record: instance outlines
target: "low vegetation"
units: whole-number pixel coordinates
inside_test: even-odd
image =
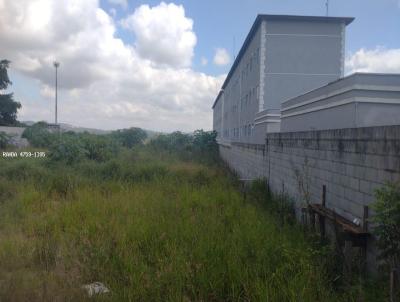
[[[0,150],[2,150],[6,149],[9,144],[10,138],[10,136],[5,133],[0,131]]]
[[[9,60],[1,59],[0,62],[0,126],[17,126],[21,124],[17,120],[17,112],[21,107],[21,103],[14,101],[13,93],[7,93],[6,90],[12,83],[9,78],[8,73],[8,69],[11,63]]]
[[[49,148],[47,159],[22,158],[14,159],[0,158],[0,301],[84,301],[88,299],[81,286],[96,281],[102,282],[110,289],[109,293],[96,297],[100,301],[356,301],[360,292],[351,288],[339,289],[330,268],[329,252],[314,243],[297,224],[288,202],[269,195],[264,181],[254,182],[243,196],[236,178],[218,163],[215,133],[196,131],[193,136],[179,133],[158,136],[146,145],[142,144],[144,138],[134,143],[121,143],[120,134],[100,137],[84,134],[63,133],[61,137],[52,134],[52,143],[44,136],[33,145]],[[37,138],[31,135],[30,142]]]
[[[376,191],[376,196],[377,200],[373,206],[375,213],[373,220],[376,224],[374,231],[377,238],[377,243],[381,252],[379,258],[384,261],[382,266],[385,271],[386,275],[391,275],[390,289],[391,301],[396,301],[396,297],[400,297],[400,185],[398,184],[390,183]]]

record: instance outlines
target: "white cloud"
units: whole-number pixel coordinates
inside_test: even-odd
[[[194,48],[197,41],[195,33],[193,31],[193,21],[185,16],[185,11],[183,5],[168,4],[161,2],[158,6],[150,7],[147,5],[142,5],[135,10],[134,13],[121,21],[121,25],[125,28],[133,31],[136,37],[136,48],[139,54],[144,58],[149,59],[159,64],[176,67],[187,67],[191,65],[191,61],[194,54]]]
[[[19,118],[23,120],[53,119],[52,111],[54,76],[54,69],[52,62],[56,59],[62,63],[59,69],[59,120],[77,125],[109,129],[134,126],[169,131],[177,129],[187,131],[199,128],[210,129],[212,116],[210,108],[225,76],[215,77],[196,72],[187,67],[190,63],[194,45],[192,27],[192,21],[184,17],[184,10],[181,6],[161,4],[152,8],[143,8],[138,15],[144,18],[144,23],[138,22],[146,32],[144,37],[150,37],[154,30],[154,36],[160,36],[160,28],[155,25],[159,20],[152,20],[161,16],[171,30],[162,32],[175,42],[191,46],[178,48],[177,52],[183,57],[183,62],[174,59],[170,50],[163,48],[168,44],[167,40],[158,44],[150,39],[143,38],[135,45],[129,45],[115,36],[116,26],[112,18],[100,8],[97,0],[30,0],[10,1],[0,0],[0,58],[6,58],[12,61],[11,67],[24,77],[39,85],[38,89],[41,96],[39,99],[14,80],[15,97],[24,105]],[[144,58],[142,53],[144,45],[153,47],[153,54]],[[175,17],[164,16],[171,11]],[[188,33],[193,38],[185,38]]]
[[[355,53],[348,56],[346,60],[346,69],[347,73],[360,72],[371,72],[394,73],[400,73],[400,49],[388,49],[381,47],[376,47],[378,48],[368,50],[363,48],[359,50]]]
[[[201,64],[202,66],[206,66],[208,63],[208,62],[207,58],[203,57],[201,59]]]
[[[116,17],[117,12],[115,8],[110,8],[109,11],[110,15],[114,18]]]
[[[128,6],[128,1],[126,0],[108,0],[108,1],[110,4],[119,5],[123,8],[126,9]]]
[[[231,60],[230,56],[227,50],[223,48],[217,48],[216,51],[214,58],[214,64],[218,65],[220,66],[229,64]]]

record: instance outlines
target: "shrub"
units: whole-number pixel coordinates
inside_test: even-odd
[[[100,162],[106,161],[110,159],[114,155],[118,152],[118,146],[116,142],[109,137],[106,136],[96,135],[86,133],[79,136],[82,142],[83,147],[86,151],[86,157],[90,160],[94,160]]]
[[[177,131],[170,134],[162,134],[156,137],[151,140],[150,144],[152,148],[158,151],[166,151],[171,153],[174,152],[179,155],[183,155],[184,153],[188,154],[192,150],[193,142],[193,137],[187,134]]]
[[[296,221],[294,202],[285,194],[273,194],[268,187],[266,179],[260,179],[252,182],[250,188],[249,193],[252,198],[257,201],[264,205],[270,211],[275,214],[279,219],[281,224],[288,224],[293,225]]]
[[[17,187],[11,182],[0,178],[0,203],[12,198],[16,193],[17,191]]]
[[[388,184],[387,185],[377,190],[376,191],[376,201],[373,205],[373,209],[375,210],[375,215],[372,220],[378,225],[374,228],[374,232],[378,239],[378,245],[382,252],[381,257],[389,262],[393,267],[398,267],[400,263],[400,185]]]
[[[214,131],[208,132],[201,130],[197,130],[192,134],[185,134],[179,131],[168,134],[159,135],[150,141],[150,146],[155,150],[159,152],[166,151],[169,153],[174,153],[182,159],[189,160],[195,159],[202,162],[214,162],[218,157],[218,146],[216,140],[217,133]]]
[[[47,170],[42,167],[34,162],[28,159],[29,160],[19,161],[15,162],[0,169],[0,175],[8,180],[13,181],[20,182],[32,180],[35,180],[36,183],[42,182],[46,178],[48,174]]]
[[[0,132],[0,149],[5,149],[7,146],[9,142],[10,138],[6,133],[2,132]]]
[[[78,181],[77,178],[71,175],[67,174],[54,174],[49,177],[47,181],[46,188],[47,193],[52,194],[56,194],[61,197],[65,198],[69,195],[73,194],[76,189],[78,185]]]
[[[53,143],[54,141],[58,139],[57,135],[53,133],[52,133],[48,130],[48,126],[46,122],[38,122],[31,126],[26,128],[23,133],[21,137],[26,138],[33,147],[47,147]]]
[[[132,128],[128,129],[124,129],[115,131],[111,134],[111,137],[123,146],[129,148],[131,148],[137,145],[141,145],[147,137],[147,135],[145,131],[139,128]]]
[[[130,172],[126,174],[127,179],[131,178],[132,180],[137,181],[142,181],[147,182],[151,181],[155,179],[164,177],[167,173],[168,171],[166,167],[162,165],[156,164],[147,164],[147,165],[139,167],[133,172],[133,176]]]
[[[218,145],[216,141],[217,133],[216,131],[211,131],[207,132],[202,130],[195,130],[194,135],[193,144],[196,150],[203,152],[216,153],[218,150]]]
[[[102,165],[99,170],[99,174],[101,178],[101,179],[106,180],[113,179],[117,179],[121,178],[122,172],[122,168],[121,163],[115,160],[110,160]]]
[[[72,164],[80,161],[86,157],[88,153],[83,144],[76,136],[72,135],[66,135],[61,138],[61,140],[52,144],[49,149],[50,156],[49,156],[52,161],[62,161],[68,164]]]

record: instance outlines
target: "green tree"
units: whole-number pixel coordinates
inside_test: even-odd
[[[116,155],[118,151],[119,144],[114,140],[108,136],[91,134],[87,133],[82,133],[84,134],[77,135],[78,139],[82,142],[83,146],[86,151],[86,157],[90,160],[94,160],[100,162],[106,161]]]
[[[193,134],[186,134],[178,131],[168,134],[162,134],[155,137],[150,141],[150,146],[159,152],[166,151],[170,153],[174,153],[182,159],[195,159],[205,163],[213,163],[218,157],[218,145],[216,141],[217,132],[213,131],[196,130]]]
[[[168,134],[161,134],[153,138],[150,142],[150,144],[155,150],[162,151],[174,152],[180,155],[184,153],[189,153],[192,151],[193,143],[193,138],[190,134],[185,134],[179,131]]]
[[[84,144],[78,135],[70,135],[66,134],[68,135],[63,135],[61,141],[55,141],[50,145],[49,149],[50,157],[51,161],[56,162],[64,162],[67,164],[73,164],[79,162],[84,159],[88,157],[88,152],[85,148]]]
[[[0,126],[10,126],[18,124],[17,119],[17,111],[21,108],[21,104],[13,100],[13,93],[4,94],[0,93]],[[7,68],[9,68],[10,61],[6,60],[0,60],[0,90],[5,90],[8,86],[12,84],[8,76]]]
[[[33,147],[47,147],[51,144],[57,139],[57,135],[49,131],[47,123],[42,121],[34,124],[31,126],[26,128],[23,133],[21,137],[26,138]]]
[[[147,137],[147,135],[145,131],[139,128],[131,128],[129,129],[124,129],[115,131],[111,134],[113,138],[117,140],[121,145],[128,148],[132,148],[133,146],[142,144]]]
[[[196,130],[194,133],[194,138],[193,143],[196,149],[201,152],[207,152],[214,153],[218,151],[218,145],[216,141],[217,133],[216,131],[205,131],[201,129],[202,130]]]
[[[218,145],[216,141],[217,133],[216,131],[206,131],[202,130],[196,130],[193,135],[193,147],[196,154],[199,159],[203,162],[207,162],[211,163],[216,161],[218,158]]]

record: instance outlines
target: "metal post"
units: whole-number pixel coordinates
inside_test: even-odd
[[[367,238],[364,238],[362,247],[361,248],[361,269],[362,275],[366,276],[367,268]],[[363,225],[362,223],[363,230],[364,232],[368,232],[368,224],[369,214],[369,210],[368,206],[364,206],[363,209]]]
[[[58,94],[57,96],[58,92],[58,82],[57,67],[56,68],[56,82],[55,97],[55,124],[57,124],[57,112]]]
[[[55,68],[55,123],[57,126],[58,118],[57,119],[58,112],[58,78],[58,68],[60,64],[59,62],[55,61],[53,64]]]
[[[324,217],[321,215],[319,215],[319,225],[321,238],[324,238],[325,236],[325,217]],[[323,185],[322,189],[322,205],[324,209],[326,206],[326,185]]]
[[[346,278],[346,282],[350,282],[352,273],[352,249],[353,245],[351,240],[345,240],[344,245],[344,260],[343,273]]]

